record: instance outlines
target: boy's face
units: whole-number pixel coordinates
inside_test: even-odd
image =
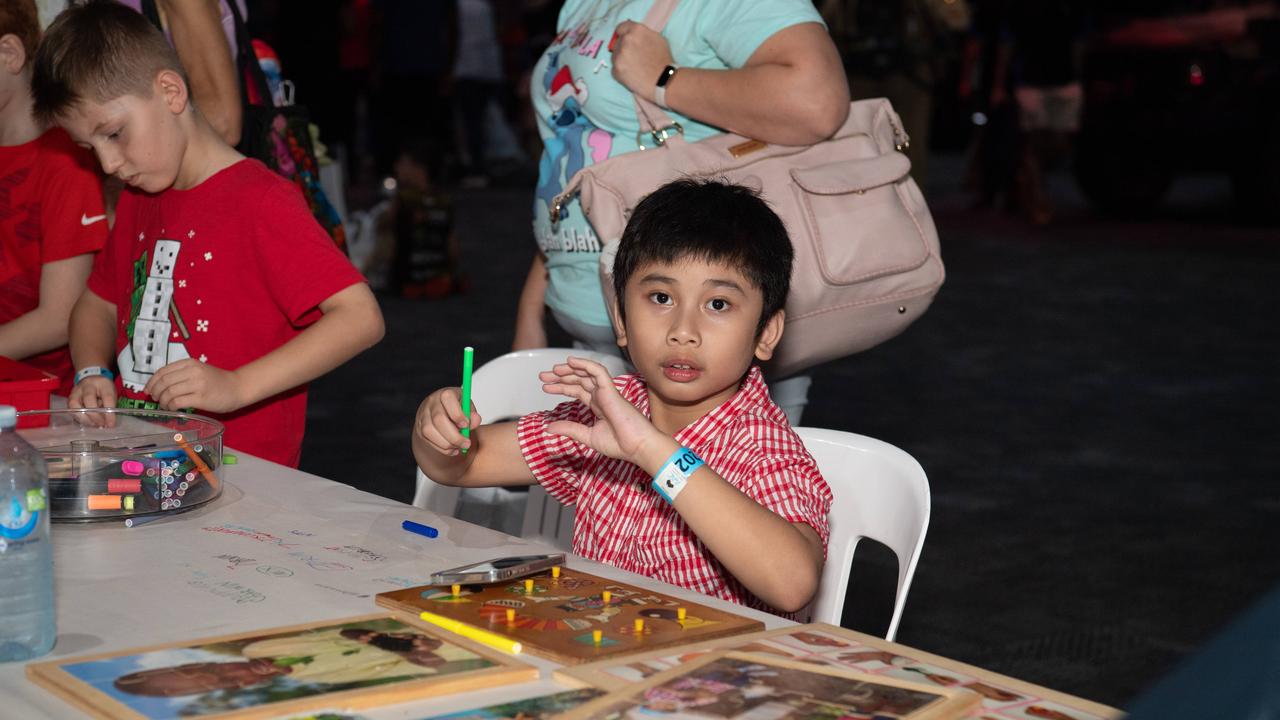
[[[768,360],[782,335],[783,313],[771,317],[758,337],[757,330],[763,307],[763,293],[738,270],[726,264],[685,258],[674,263],[651,263],[639,267],[627,281],[625,292],[625,323],[614,317],[620,329],[618,344],[628,349],[630,357],[649,387],[651,398],[704,414],[731,397],[754,358]]]
[[[185,137],[178,121],[186,102],[185,86],[174,72],[162,71],[157,77],[150,97],[126,95],[101,103],[85,98],[59,118],[59,123],[78,144],[94,151],[104,171],[119,178],[127,184],[151,193],[160,192],[172,186],[179,172],[185,146]],[[175,79],[182,87],[174,87]]]

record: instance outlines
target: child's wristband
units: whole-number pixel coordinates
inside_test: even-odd
[[[113,373],[108,369],[100,366],[88,366],[77,371],[74,376],[74,384],[78,384],[83,380],[89,377],[96,376],[101,376],[110,381],[114,381],[115,377]]]
[[[704,465],[704,461],[692,451],[681,446],[668,460],[654,477],[652,487],[670,503],[674,503],[677,496],[684,488],[689,478],[696,470]]]

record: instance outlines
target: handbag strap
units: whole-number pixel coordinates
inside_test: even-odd
[[[647,134],[651,135],[657,145],[662,145],[668,140],[681,134],[683,129],[669,117],[661,107],[633,92],[633,98],[642,135]],[[644,25],[661,34],[678,4],[680,0],[654,0],[653,4],[643,20]],[[677,130],[672,135],[671,130]]]
[[[253,105],[246,83],[253,83],[262,104],[269,107],[273,105],[272,94],[265,74],[252,48],[252,39],[248,31],[246,23],[240,11],[238,0],[225,0],[233,15],[237,52],[236,62],[241,80],[240,85],[242,104],[247,108]]]
[[[158,29],[163,33],[164,29],[162,21],[155,0],[141,0],[140,9],[144,16]]]

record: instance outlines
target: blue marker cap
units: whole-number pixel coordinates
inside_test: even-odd
[[[408,520],[402,521],[402,529],[430,538],[434,538],[438,536],[438,529]]]

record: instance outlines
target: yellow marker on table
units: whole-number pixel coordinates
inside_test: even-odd
[[[479,643],[513,654],[519,654],[523,648],[521,643],[506,637],[458,621],[423,610],[419,615],[421,619],[444,629]]]
[[[677,610],[677,621],[683,624],[687,617],[687,611],[685,607],[679,607]]]
[[[451,593],[454,598],[460,597],[461,588],[460,584],[452,584],[451,589]]]
[[[561,570],[560,566],[552,566],[552,577],[556,579],[560,578]]]
[[[634,621],[634,631],[637,633],[642,633],[644,630],[644,620],[641,618],[636,618]]]
[[[524,581],[525,591],[526,594],[532,594],[534,591],[534,579],[527,579]]]
[[[611,595],[610,591],[606,590],[601,593],[602,603],[606,605],[610,603],[611,599]]]
[[[600,645],[602,642],[602,631],[597,629],[592,631],[592,637],[594,645]]]
[[[505,612],[506,614],[506,621],[508,625],[513,624],[515,617],[515,610],[511,608],[507,608]]]

